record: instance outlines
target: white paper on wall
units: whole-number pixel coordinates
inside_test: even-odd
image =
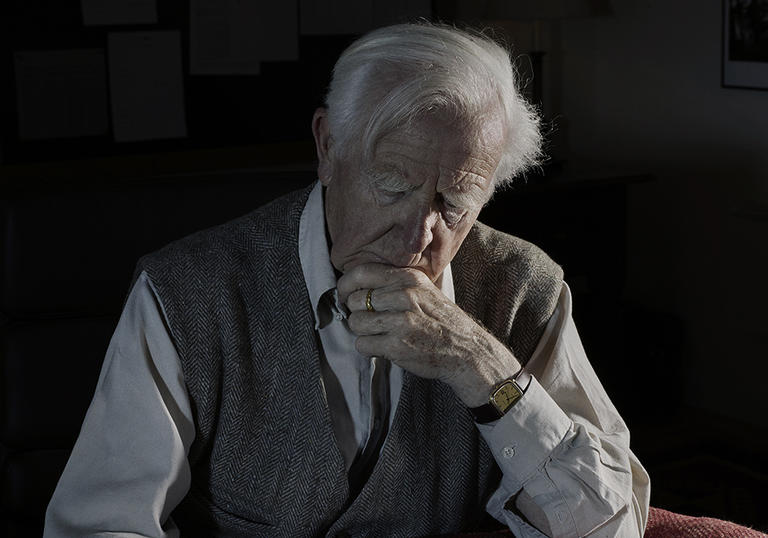
[[[301,33],[309,35],[362,34],[374,28],[397,23],[414,21],[421,17],[430,18],[431,12],[431,0],[300,0]]]
[[[183,137],[187,135],[185,113],[182,68],[180,31],[152,31],[148,32],[128,32],[110,33],[108,37],[109,73],[114,137],[116,141],[132,141]]]
[[[88,26],[101,25],[142,24],[154,24],[158,23],[156,0],[81,0],[81,7],[84,25]]]
[[[427,18],[431,17],[431,0],[373,0],[373,26],[377,27],[406,22],[413,22],[422,17]]]
[[[20,51],[14,53],[14,62],[17,97],[18,132],[21,139],[41,139],[104,135],[108,130],[106,71],[103,49],[76,49],[74,50]]]
[[[374,0],[300,0],[300,7],[301,33],[308,35],[362,34],[373,27]]]
[[[298,61],[298,43],[297,0],[278,2],[256,2],[252,0],[190,0],[190,73],[195,74],[259,74],[261,61]]]

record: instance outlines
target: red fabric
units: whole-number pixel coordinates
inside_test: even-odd
[[[731,522],[708,517],[694,517],[671,512],[663,509],[651,507],[649,511],[649,515],[644,538],[766,538],[766,534]]]
[[[650,507],[644,538],[767,538],[767,534],[730,522],[713,518],[688,516],[653,507]],[[484,532],[474,532],[453,535],[449,538],[513,538],[512,532],[507,530]]]

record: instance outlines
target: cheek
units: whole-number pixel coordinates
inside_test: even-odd
[[[388,216],[378,209],[372,204],[359,199],[353,200],[349,199],[340,210],[336,221],[341,235],[347,238],[358,238],[357,243],[362,242],[369,238],[380,235],[380,230],[385,226],[388,221]]]
[[[331,235],[334,242],[339,240],[348,234],[350,229],[358,226],[361,219],[360,205],[356,199],[353,192],[349,189],[344,189],[342,185],[337,185],[335,190],[329,189],[327,194],[326,209],[326,214]]]
[[[332,242],[331,249],[332,258],[336,265],[345,264],[350,258],[354,257],[364,250],[375,252],[380,255],[385,254],[377,251],[382,248],[382,238],[391,227],[391,219],[385,214],[370,203],[347,203],[336,211],[328,216]]]

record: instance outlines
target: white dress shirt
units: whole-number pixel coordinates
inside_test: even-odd
[[[381,367],[377,359],[368,357],[358,353],[355,348],[356,335],[347,326],[347,310],[339,302],[336,287],[336,277],[330,258],[326,236],[322,185],[317,182],[308,199],[299,223],[299,257],[315,320],[315,328],[319,334],[322,346],[321,361],[322,379],[337,441],[345,460],[348,472],[356,456],[364,449],[372,427],[371,398],[375,396],[371,389],[375,367]],[[391,410],[388,421],[391,428],[402,385],[402,369],[393,363],[389,372]],[[453,286],[443,286],[442,291],[453,299]]]
[[[648,512],[650,487],[648,475],[629,448],[629,432],[588,361],[571,316],[571,293],[564,281],[557,306],[526,369],[533,377],[523,397],[501,420],[478,426],[504,475],[485,509],[519,537],[561,536],[634,537],[643,535]],[[117,536],[177,537],[179,532],[169,515],[190,489],[191,473],[186,457],[196,434],[177,350],[170,339],[163,307],[149,277],[142,272],[130,293],[109,346],[94,395],[79,436],[47,511],[44,537]],[[354,341],[334,292],[336,281],[327,247],[321,186],[317,183],[300,218],[299,255],[323,348],[322,379],[339,444],[348,466],[366,442],[371,426],[371,381],[376,362],[355,352]],[[390,375],[391,423],[402,386],[402,370],[393,363]],[[443,274],[440,290],[454,301],[450,266]]]

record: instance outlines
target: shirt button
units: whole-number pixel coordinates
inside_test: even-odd
[[[337,312],[335,315],[335,319],[338,321],[342,321],[343,320],[343,316],[342,314]]]
[[[503,456],[508,459],[514,457],[515,453],[515,447],[513,446],[507,446],[503,448],[502,453]]]

